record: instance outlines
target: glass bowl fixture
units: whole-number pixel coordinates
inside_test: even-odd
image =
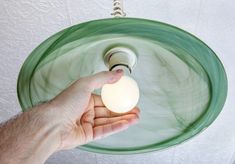
[[[137,104],[141,110],[140,122],[127,130],[103,139],[78,147],[84,150],[100,153],[117,154],[125,154],[142,153],[164,149],[183,142],[191,138],[209,126],[216,118],[222,109],[227,96],[227,83],[226,74],[222,64],[217,56],[208,46],[195,36],[174,26],[159,22],[150,20],[125,17],[121,0],[114,0],[114,18],[90,21],[73,26],[63,30],[50,37],[38,46],[30,55],[24,63],[19,74],[17,90],[20,103],[23,111],[27,111],[33,106],[52,99],[63,90],[76,80],[82,77],[92,75],[98,72],[106,70],[121,69],[125,70],[125,75],[122,80],[114,86],[105,86],[101,89],[94,92],[101,95],[103,100],[107,107],[116,112],[125,112]],[[114,98],[124,102],[118,106]],[[125,97],[118,97],[124,91],[126,91]],[[116,87],[117,92],[114,91]]]

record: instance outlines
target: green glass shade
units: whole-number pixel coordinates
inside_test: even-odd
[[[159,150],[178,144],[194,136],[210,125],[216,118],[222,109],[227,95],[227,81],[225,72],[221,63],[214,52],[204,43],[194,36],[176,27],[159,22],[141,19],[127,18],[117,18],[111,19],[97,20],[76,25],[63,30],[52,36],[35,49],[27,59],[21,69],[18,80],[18,97],[23,111],[27,111],[31,107],[41,102],[49,101],[76,80],[82,77],[91,75],[107,69],[103,60],[103,56],[111,47],[120,46],[124,46],[133,50],[137,55],[137,64],[131,76],[138,82],[140,90],[140,100],[138,105],[141,110],[141,114],[140,123],[132,127],[125,131],[101,140],[96,141],[80,147],[82,149],[98,153],[125,154],[141,153]],[[97,90],[96,93],[99,94],[101,90]]]

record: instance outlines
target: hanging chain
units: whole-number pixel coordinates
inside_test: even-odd
[[[114,0],[114,4],[113,13],[110,15],[113,15],[115,17],[125,17],[126,15],[126,14],[123,10],[123,0]]]

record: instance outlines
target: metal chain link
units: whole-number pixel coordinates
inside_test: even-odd
[[[115,17],[125,17],[126,15],[126,14],[123,10],[123,0],[114,0],[114,4],[113,13],[110,15],[113,15]]]

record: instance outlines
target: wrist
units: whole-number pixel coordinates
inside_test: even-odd
[[[57,151],[59,146],[60,146],[60,132],[62,128],[62,119],[59,118],[62,116],[59,116],[58,112],[47,103],[41,105],[33,108],[36,108],[31,111],[36,113],[32,113],[32,115],[37,115],[37,116],[39,120],[38,127],[40,127],[41,131],[37,134],[40,134],[44,136],[44,139],[51,140],[52,138],[52,141],[50,145],[56,150],[53,151]]]
[[[28,126],[30,126],[31,132],[29,132],[31,138],[28,139],[31,141],[36,144],[34,144],[30,143],[31,147],[29,148],[24,148],[30,150],[29,155],[27,158],[30,164],[31,163],[44,163],[48,157],[58,150],[58,149],[60,145],[60,131],[61,127],[59,122],[53,114],[53,110],[46,104],[42,104],[25,113],[24,113],[29,119],[27,124],[31,124]]]
[[[60,144],[60,124],[56,118],[53,114],[53,113],[57,113],[52,110],[47,103],[34,107],[33,108],[33,109],[22,114],[22,121],[18,124],[22,124],[19,126],[27,126],[27,129],[30,129],[30,131],[24,133],[28,133],[28,139],[25,138],[21,138],[20,134],[19,139],[30,143],[25,146],[24,149],[27,150],[24,155],[22,154],[28,162],[26,163],[44,163],[48,157],[58,150],[58,148]],[[22,134],[22,137],[25,137],[25,134]]]

